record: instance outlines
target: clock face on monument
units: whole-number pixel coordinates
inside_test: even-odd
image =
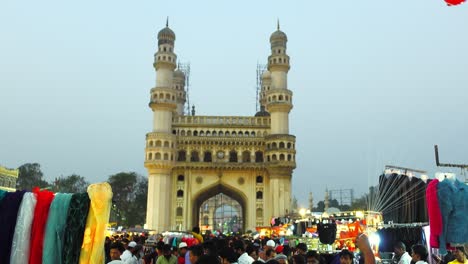
[[[223,159],[224,157],[224,152],[223,151],[219,151],[217,152],[217,156],[219,159]]]

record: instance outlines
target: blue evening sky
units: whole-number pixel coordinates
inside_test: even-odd
[[[0,6],[0,165],[16,167],[28,162],[40,162],[47,180],[76,173],[94,182],[106,180],[109,175],[122,171],[135,171],[146,176],[144,165],[145,134],[152,128],[152,111],[148,108],[149,92],[155,81],[155,74],[152,64],[157,42],[156,33],[165,26],[166,16],[170,16],[170,26],[177,36],[175,50],[180,60],[191,64],[190,102],[195,104],[198,115],[253,115],[255,111],[255,83],[257,62],[265,63],[269,52],[269,36],[276,28],[276,19],[280,18],[281,28],[288,36],[288,53],[291,58],[291,69],[288,76],[289,89],[293,91],[294,108],[290,115],[290,132],[297,136],[297,166],[293,178],[293,192],[303,206],[307,205],[308,192],[312,190],[316,201],[323,198],[325,189],[354,188],[357,197],[374,184],[386,164],[428,170],[431,177],[439,169],[435,166],[433,144],[439,144],[442,162],[468,163],[468,4],[448,8],[442,0],[270,1],[27,1],[5,0]]]

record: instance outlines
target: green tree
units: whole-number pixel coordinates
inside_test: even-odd
[[[50,186],[48,182],[43,179],[43,174],[40,167],[40,164],[36,163],[27,163],[22,165],[18,168],[19,172],[18,179],[16,185],[16,189],[21,190],[30,190],[34,187],[38,187],[43,188]]]
[[[138,175],[134,172],[121,172],[116,174],[109,176],[108,181],[112,188],[113,196],[113,201],[114,205],[113,209],[118,212],[118,216],[116,220],[119,225],[129,226],[128,217],[130,216],[133,205],[135,203],[137,184],[137,177]]]
[[[77,193],[86,192],[88,187],[89,183],[83,176],[73,174],[66,177],[61,177],[55,180],[54,185],[54,190],[58,192],[67,193]]]
[[[143,226],[146,220],[147,201],[148,191],[148,180],[146,177],[138,176],[136,185],[134,191],[134,196],[135,198],[131,205],[129,213],[127,215],[127,222],[129,226],[141,225]]]

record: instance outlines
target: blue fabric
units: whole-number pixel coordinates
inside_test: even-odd
[[[1,190],[0,191],[0,203],[6,194],[7,192],[8,191]]]
[[[62,264],[62,246],[64,243],[64,236],[66,221],[72,195],[73,194],[57,193],[53,201],[50,206],[49,213],[46,225],[44,240],[44,246],[43,250],[42,263],[51,263]]]
[[[439,252],[444,255],[448,253],[446,247],[447,243],[453,243],[462,244],[468,242],[468,226],[467,222],[468,212],[468,186],[457,180],[446,179],[439,183],[437,193],[439,201],[439,204],[442,216],[442,232],[439,238],[440,247]]]

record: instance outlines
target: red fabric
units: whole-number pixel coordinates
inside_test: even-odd
[[[284,247],[282,245],[278,245],[280,246],[277,246],[275,250],[277,254],[279,254],[283,252]]]
[[[439,248],[439,242],[438,238],[442,231],[442,217],[437,194],[437,187],[440,182],[436,179],[430,182],[426,190],[426,201],[428,212],[429,221],[430,227],[430,246],[435,248]]]
[[[38,187],[33,188],[33,193],[35,193],[37,198],[37,203],[34,211],[34,215],[33,222],[31,228],[31,238],[30,249],[29,264],[42,264],[43,244],[44,242],[45,228],[48,216],[50,205],[54,198],[54,193],[50,191],[46,190],[40,191]]]
[[[177,263],[180,264],[185,264],[185,257],[181,256],[179,256],[178,259]]]
[[[445,0],[445,2],[446,2],[448,6],[457,5],[461,4],[462,3],[466,1],[464,0]]]

